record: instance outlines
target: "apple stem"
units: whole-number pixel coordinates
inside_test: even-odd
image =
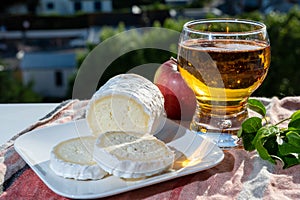
[[[170,60],[174,61],[177,65],[178,64],[177,59],[173,57],[170,57]]]
[[[173,65],[172,65],[174,69],[175,70],[179,72],[178,68],[178,64],[177,59],[173,58],[175,57],[170,57],[170,60],[176,63],[176,66],[175,64]]]

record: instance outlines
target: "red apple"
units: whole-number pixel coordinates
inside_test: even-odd
[[[164,63],[156,70],[154,78],[154,84],[156,84],[162,93],[165,99],[165,103],[164,105],[168,118],[178,120],[191,120],[194,114],[196,107],[196,100],[194,92],[189,88],[183,79],[178,69],[177,65],[176,60],[170,59]]]

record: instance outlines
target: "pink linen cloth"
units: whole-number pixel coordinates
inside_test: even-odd
[[[141,199],[154,200],[159,199],[172,200],[180,199],[184,200],[189,199],[211,199],[215,200],[222,199],[278,199],[282,200],[289,199],[300,199],[300,165],[294,166],[288,169],[283,170],[281,163],[274,165],[261,159],[255,151],[249,152],[242,149],[232,149],[228,150],[224,150],[225,158],[221,163],[210,169],[186,176],[143,188],[120,194],[105,198],[103,199]],[[21,199],[68,199],[52,192],[26,164],[14,150],[13,145],[14,140],[19,136],[31,130],[43,127],[67,122],[67,121],[79,119],[84,117],[87,101],[70,100],[62,103],[59,107],[47,116],[38,122],[22,132],[0,148],[0,183],[3,191],[0,196],[0,200]],[[288,97],[281,99],[275,97],[271,99],[263,98],[259,98],[267,107],[267,113],[273,123],[291,115],[295,111],[300,109],[300,97]]]

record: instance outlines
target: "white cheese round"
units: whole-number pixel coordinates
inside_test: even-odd
[[[98,135],[110,131],[127,131],[138,132],[142,134],[155,134],[155,131],[160,128],[164,121],[165,112],[164,109],[164,98],[157,86],[147,79],[139,75],[133,74],[121,74],[112,78],[103,85],[92,97],[87,107],[86,117],[88,125],[94,135]]]
[[[100,135],[95,144],[94,151],[94,159],[102,169],[115,176],[126,178],[141,178],[157,174],[172,168],[175,156],[173,151],[171,151],[167,145],[153,136],[148,134],[142,136],[138,133],[128,132],[107,132]]]
[[[97,164],[93,159],[93,149],[96,138],[87,136],[88,137],[84,137],[76,138],[64,141],[56,145],[52,150],[50,154],[50,168],[59,176],[66,178],[72,178],[78,180],[95,180],[103,178],[107,173],[97,165]]]

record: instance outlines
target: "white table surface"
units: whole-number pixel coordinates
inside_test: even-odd
[[[58,104],[54,103],[43,103],[35,104],[29,103],[27,104],[0,104],[0,146],[5,143],[15,135],[21,131],[25,129],[36,122],[54,109]]]

